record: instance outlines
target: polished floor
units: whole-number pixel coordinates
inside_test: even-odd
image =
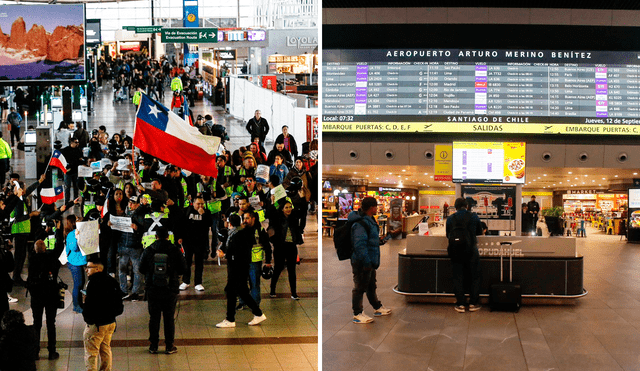
[[[205,263],[204,278],[205,292],[195,292],[192,287],[180,293],[176,315],[176,345],[179,350],[177,354],[169,355],[162,354],[152,355],[148,353],[148,314],[146,302],[125,302],[125,312],[118,319],[118,326],[112,342],[114,370],[318,370],[318,265],[317,220],[316,215],[309,215],[305,232],[305,242],[298,250],[303,259],[297,269],[298,301],[291,300],[286,270],[282,274],[278,283],[278,298],[269,298],[269,281],[262,280],[262,309],[268,319],[259,326],[246,325],[253,317],[249,310],[240,311],[236,317],[237,327],[232,329],[219,329],[214,326],[225,318],[226,302],[223,289],[226,283],[226,266],[210,259]],[[46,326],[43,323],[41,359],[38,363],[38,370],[84,370],[82,335],[84,323],[81,315],[73,313],[68,292],[66,306],[59,311],[56,319],[59,359],[54,361],[46,360]],[[88,119],[89,131],[104,124],[110,134],[125,129],[130,136],[133,132],[134,107],[127,103],[112,104],[110,87],[98,91],[95,114]],[[251,142],[243,122],[235,119],[207,102],[199,101],[194,109],[195,114],[212,114],[215,121],[226,126],[230,139],[226,147],[232,150]],[[10,308],[24,311],[27,322],[32,324],[32,315],[24,288],[15,288],[11,295],[19,299],[18,303],[10,304]],[[24,153],[17,150],[12,165],[17,172],[24,173]],[[62,266],[60,275],[65,282],[72,284],[69,270]],[[271,149],[274,140],[267,140],[266,147]],[[165,95],[164,103],[169,106],[169,95]],[[163,350],[163,330],[159,349]],[[27,278],[25,269],[22,277]]]
[[[352,324],[351,298],[352,280],[350,263],[337,261],[331,238],[322,237],[323,276],[322,331],[323,370],[368,370],[401,370],[454,371],[458,370],[517,371],[579,371],[640,370],[640,245],[628,244],[617,236],[604,235],[588,227],[588,238],[578,238],[578,252],[585,257],[584,287],[589,291],[587,296],[577,300],[573,305],[525,305],[518,313],[490,312],[485,306],[478,312],[461,314],[454,311],[452,304],[407,303],[404,297],[393,292],[393,287],[397,284],[398,252],[404,248],[404,241],[391,241],[381,248],[381,266],[378,272],[378,294],[384,306],[393,309],[392,315],[377,318],[370,324]],[[365,299],[364,312],[372,316],[373,309]]]

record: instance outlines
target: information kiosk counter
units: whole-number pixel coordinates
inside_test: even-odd
[[[500,254],[503,254],[504,278],[509,281],[509,253],[513,255],[513,282],[519,284],[522,289],[523,299],[575,299],[586,295],[587,291],[583,287],[583,257],[577,254],[575,237],[498,236],[478,236],[478,247],[482,272],[481,295],[487,297],[492,284],[500,282]],[[398,284],[394,291],[414,299],[418,297],[454,297],[451,263],[447,253],[448,239],[444,236],[428,236],[408,235],[406,249],[399,253]],[[511,246],[501,244],[501,242],[512,242]]]

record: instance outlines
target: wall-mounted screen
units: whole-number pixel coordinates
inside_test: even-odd
[[[524,142],[453,142],[453,182],[464,183],[488,183],[521,184],[525,184],[525,168],[526,146]]]
[[[96,46],[102,44],[101,37],[101,19],[86,19],[86,40],[87,46]]]
[[[486,133],[640,135],[640,52],[545,50],[526,50],[396,49],[346,50],[324,49],[323,54],[322,98],[323,132]]]
[[[0,76],[0,84],[6,85],[21,84],[43,84],[82,83],[86,82],[85,69],[85,9],[83,4],[65,5],[42,5],[0,5]]]

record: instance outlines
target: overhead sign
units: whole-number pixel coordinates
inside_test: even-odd
[[[95,46],[101,44],[101,19],[86,19],[86,28],[85,32],[86,36],[86,42],[88,46]]]
[[[236,58],[236,50],[218,50],[214,52],[217,54],[216,55],[216,59],[221,60],[235,60]]]
[[[250,41],[265,41],[266,39],[266,31],[264,30],[248,30],[247,33],[247,39]]]
[[[218,43],[217,35],[218,33],[218,28],[163,28],[161,40],[164,43]]]
[[[183,9],[184,13],[183,24],[184,27],[195,28],[199,27],[198,10],[198,0],[183,0]]]
[[[163,28],[163,26],[123,26],[122,28],[128,31],[133,31],[140,34],[145,33],[155,33],[160,32]]]
[[[452,173],[453,175],[452,166],[452,145],[435,145],[435,167],[434,181],[452,181]]]

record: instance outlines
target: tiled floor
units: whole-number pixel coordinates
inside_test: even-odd
[[[551,370],[569,371],[598,370],[640,370],[640,245],[628,244],[617,236],[606,236],[588,227],[588,238],[578,238],[578,251],[585,259],[584,287],[590,292],[572,305],[553,306],[549,305],[525,306],[517,313],[489,312],[485,305],[480,312],[462,314],[455,312],[451,304],[407,303],[404,297],[391,291],[397,283],[398,252],[404,248],[404,241],[391,241],[381,248],[381,267],[378,271],[378,294],[385,306],[393,309],[391,316],[375,318],[372,324],[359,325],[352,323],[351,300],[352,279],[350,263],[337,261],[331,239],[323,237],[323,370],[419,370],[440,371],[471,370],[511,371],[522,370],[536,371]],[[365,312],[372,316],[372,308],[365,299]]]
[[[192,288],[180,294],[176,316],[176,342],[179,352],[173,355],[152,355],[148,353],[148,314],[146,302],[125,302],[125,313],[118,318],[118,327],[112,341],[114,370],[318,370],[318,269],[317,218],[311,214],[308,218],[304,245],[300,245],[300,256],[304,259],[297,269],[299,301],[291,300],[286,270],[282,274],[278,283],[278,298],[268,298],[269,281],[262,281],[262,308],[268,320],[253,328],[246,325],[253,317],[248,309],[237,313],[237,327],[232,329],[218,329],[214,325],[225,318],[226,302],[223,289],[226,283],[226,267],[210,259],[205,263],[204,282],[205,292],[196,292]],[[44,343],[38,370],[84,370],[82,338],[84,323],[82,316],[73,313],[68,292],[65,309],[59,310],[56,320],[60,360],[46,361],[47,352]],[[97,94],[96,115],[89,117],[89,131],[103,124],[111,134],[124,128],[129,135],[133,135],[134,107],[127,103],[119,103],[114,107],[110,99],[110,90],[108,86]],[[251,142],[244,123],[229,116],[207,102],[196,102],[195,114],[213,114],[215,122],[224,124],[231,139],[226,145],[232,150]],[[11,295],[20,299],[18,303],[10,304],[11,308],[24,311],[27,322],[32,324],[32,314],[23,288],[16,288]],[[18,150],[12,164],[18,172],[24,173],[24,153]],[[68,269],[62,267],[61,278],[68,283],[72,282]],[[46,325],[43,325],[41,339],[46,340]],[[169,95],[165,95],[165,105],[169,105]],[[161,350],[163,350],[163,331],[161,330]],[[271,149],[273,142],[268,140],[266,146]],[[22,275],[26,277],[26,268]]]

